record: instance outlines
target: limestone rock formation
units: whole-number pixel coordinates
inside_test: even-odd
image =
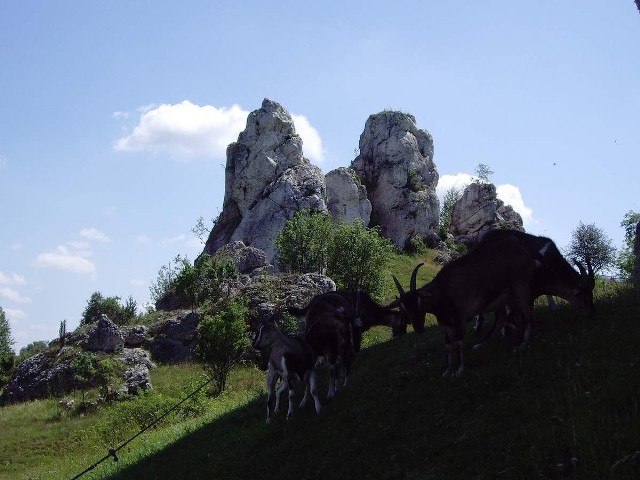
[[[300,209],[309,208],[326,212],[324,176],[319,168],[312,165],[303,155],[301,138],[296,133],[293,121],[289,113],[278,103],[265,99],[260,109],[249,114],[245,130],[239,134],[238,141],[227,147],[227,160],[225,174],[225,192],[223,209],[205,245],[204,252],[212,254],[228,243],[239,240],[250,246],[256,247],[264,251],[268,262],[273,263],[276,251],[274,241],[288,220]]]
[[[521,216],[509,206],[505,206],[503,202],[497,198],[495,185],[484,182],[473,182],[465,188],[461,197],[454,205],[452,209],[449,231],[454,237],[456,241],[469,245],[474,244],[485,232],[498,228],[508,228],[524,230]]]
[[[178,311],[173,317],[168,319],[164,322],[149,329],[152,338],[145,342],[144,347],[149,349],[154,359],[163,363],[181,363],[193,360],[195,359],[195,350],[198,340],[197,328],[199,321],[199,317],[197,313],[189,311]]]
[[[435,190],[439,176],[433,161],[433,140],[428,131],[417,128],[415,119],[412,115],[393,111],[386,111],[369,116],[359,142],[360,153],[351,166],[360,177],[367,190],[368,197],[372,204],[371,225],[380,225],[382,235],[390,239],[399,249],[405,249],[413,236],[419,236],[431,246],[437,242],[437,231],[439,212],[439,202]]]
[[[82,387],[78,381],[74,367],[74,361],[82,352],[71,346],[60,349],[54,349],[39,353],[27,359],[18,365],[9,382],[4,388],[0,397],[0,405],[13,403],[62,395]],[[123,348],[114,360],[125,367],[124,386],[118,390],[123,393],[135,393],[139,389],[151,388],[151,384],[148,370],[155,367],[144,350]],[[94,354],[97,361],[108,356],[102,351]],[[94,380],[90,380],[91,386],[98,386]]]
[[[91,331],[88,336],[86,347],[87,350],[92,351],[113,352],[122,349],[124,345],[124,338],[120,330],[106,315],[102,314],[96,323],[96,325]]]
[[[327,207],[333,220],[337,222],[343,222],[349,224],[358,218],[365,226],[369,225],[372,206],[367,196],[367,190],[361,183],[355,171],[349,168],[341,167],[331,171],[325,175],[327,202]]]
[[[241,241],[236,241],[223,246],[217,253],[217,255],[230,258],[234,263],[237,269],[240,274],[249,274],[255,270],[269,265],[266,258],[265,252],[255,247],[247,246]]]

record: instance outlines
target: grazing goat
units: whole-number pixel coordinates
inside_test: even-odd
[[[358,351],[361,339],[357,334],[369,330],[372,326],[379,325],[391,328],[393,337],[406,333],[408,318],[406,314],[397,310],[399,302],[395,301],[385,306],[379,304],[370,297],[366,292],[339,290],[316,295],[312,298],[306,307],[299,309],[291,307],[287,310],[294,315],[307,318],[317,316],[317,312],[323,313],[327,304],[350,321],[354,329],[355,337],[353,343]]]
[[[352,304],[349,299],[334,292],[330,292],[314,297],[305,308],[299,309],[291,307],[288,312],[299,317],[304,317],[305,323],[305,337],[311,346],[319,364],[327,362],[329,367],[329,387],[327,398],[331,399],[335,396],[337,379],[341,365],[344,370],[344,386],[347,382],[353,358],[360,347],[363,323],[357,316]]]
[[[431,282],[420,288],[416,288],[416,276],[420,263],[412,272],[410,290],[406,293],[395,276],[393,278],[400,295],[400,303],[411,319],[414,329],[419,333],[424,331],[425,313],[434,313],[439,324],[443,326],[445,334],[446,365],[443,376],[453,375],[458,376],[464,372],[463,343],[466,325],[475,315],[489,311],[494,311],[507,305],[512,319],[524,328],[529,324],[532,310],[531,281],[536,270],[540,265],[540,258],[534,258],[515,238],[506,238],[499,241],[489,243],[480,246],[463,256],[445,265],[437,274]],[[453,360],[457,358],[457,370]],[[523,337],[521,345],[527,340]]]
[[[341,365],[344,370],[343,386],[346,386],[351,369],[352,362],[356,350],[352,340],[354,336],[352,323],[340,313],[329,311],[324,313],[313,317],[313,322],[306,324],[305,337],[310,345],[319,364],[327,361],[329,368],[329,386],[327,398],[331,399],[335,396],[339,372]]]
[[[316,359],[310,344],[303,337],[293,337],[285,334],[269,319],[260,324],[253,343],[253,348],[260,349],[272,347],[267,370],[267,423],[269,423],[273,414],[279,411],[281,393],[288,388],[289,404],[287,415],[287,419],[293,414],[294,381],[303,381],[305,385],[305,394],[298,408],[305,407],[309,394],[313,396],[316,412],[320,413],[321,405],[317,391],[315,368]],[[274,391],[278,379],[282,380],[274,394]]]
[[[586,268],[578,261],[574,260],[579,270],[579,273],[569,264],[552,240],[546,237],[537,236],[516,230],[492,230],[482,237],[478,245],[479,247],[511,238],[517,240],[524,249],[528,251],[533,258],[538,258],[538,254],[542,256],[542,265],[534,272],[531,283],[532,300],[542,295],[546,295],[549,306],[554,306],[551,295],[560,297],[568,301],[575,306],[583,308],[592,314],[596,310],[593,301],[593,291],[595,284],[594,273],[588,258]],[[499,330],[498,325],[505,325],[508,321],[508,315],[504,308],[496,312],[496,319],[492,328],[478,344],[483,344]]]

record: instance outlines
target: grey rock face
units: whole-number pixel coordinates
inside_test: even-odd
[[[140,347],[145,342],[148,329],[145,326],[140,325],[136,326],[127,326],[120,328],[124,339],[124,347]]]
[[[56,362],[54,357],[43,353],[39,353],[27,359],[18,365],[11,378],[0,396],[0,405],[48,397],[71,391],[78,386],[75,381],[72,369],[68,362]]]
[[[121,391],[125,392],[130,395],[134,395],[138,394],[140,390],[147,390],[152,388],[149,369],[145,364],[137,364],[125,371],[123,377],[124,377],[125,385]]]
[[[334,222],[343,222],[349,224],[358,218],[366,226],[369,224],[372,207],[367,195],[366,187],[360,183],[360,180],[353,169],[341,167],[328,173],[325,177],[327,201],[327,207]]]
[[[87,340],[86,349],[90,351],[94,351],[113,352],[123,348],[124,344],[124,339],[120,329],[103,313],[96,323],[96,327],[90,332]]]
[[[197,327],[199,322],[199,317],[197,313],[193,312],[181,313],[177,313],[177,316],[149,330],[154,337],[145,343],[145,347],[150,350],[154,359],[164,363],[181,363],[195,359],[195,349],[198,339]]]
[[[76,371],[74,371],[74,361],[79,353],[73,353],[73,348],[65,347],[64,349],[39,353],[22,362],[15,370],[10,381],[5,387],[0,398],[0,405],[55,396],[63,395],[81,387],[76,378]],[[124,348],[114,360],[126,366],[126,372],[132,372],[124,376],[125,383],[124,390],[132,394],[138,388],[151,388],[148,368],[155,368],[155,364],[149,360],[148,353],[140,348],[130,349]],[[93,357],[98,360],[107,354],[100,353]],[[130,388],[129,384],[135,384],[136,388]],[[146,369],[146,382],[143,376]],[[97,386],[94,382],[91,386]]]
[[[233,241],[242,241],[246,245],[258,248],[265,252],[267,262],[273,263],[275,252],[274,241],[286,222],[297,211],[304,208],[326,211],[324,177],[320,169],[310,164],[302,152],[302,140],[296,133],[293,121],[289,113],[277,103],[265,98],[261,108],[249,114],[246,129],[239,134],[238,141],[228,146],[225,176],[225,193],[223,209],[206,243],[204,252],[214,254],[219,248]]]
[[[235,264],[237,269],[240,274],[248,274],[259,268],[270,265],[267,263],[265,252],[255,247],[247,246],[241,241],[235,241],[222,247],[216,254],[219,255],[230,258]]]
[[[360,153],[351,165],[367,188],[368,197],[372,205],[371,224],[380,226],[382,235],[392,240],[398,248],[405,249],[413,236],[419,236],[429,244],[437,242],[437,229],[439,218],[439,202],[435,190],[439,176],[433,161],[433,140],[428,131],[417,128],[415,118],[407,113],[385,111],[369,117],[359,141]]]
[[[454,236],[456,241],[470,245],[475,243],[485,232],[498,228],[510,228],[524,231],[522,217],[509,206],[505,206],[501,200],[497,199],[496,188],[492,183],[474,182],[466,187],[460,199],[454,205],[451,214],[451,223],[448,231]]]

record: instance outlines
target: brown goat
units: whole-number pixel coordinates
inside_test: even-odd
[[[443,376],[453,375],[458,376],[464,372],[463,343],[466,325],[475,315],[489,311],[495,311],[507,305],[512,319],[520,328],[523,333],[521,344],[526,342],[525,329],[530,322],[533,300],[530,286],[534,273],[540,265],[540,258],[534,258],[515,238],[510,237],[502,240],[481,245],[465,255],[445,265],[431,282],[420,288],[416,288],[415,277],[420,264],[412,271],[411,286],[409,292],[404,292],[397,278],[393,277],[399,292],[401,305],[411,319],[414,329],[419,333],[424,331],[425,313],[433,313],[445,332],[446,365]]]

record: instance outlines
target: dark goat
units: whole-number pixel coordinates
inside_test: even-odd
[[[341,314],[330,310],[313,318],[313,323],[306,323],[305,338],[311,347],[316,359],[316,365],[327,362],[329,367],[329,387],[326,398],[330,399],[335,396],[340,367],[344,368],[344,376],[343,385],[346,386],[350,372],[355,350],[352,340],[354,338],[353,327],[350,321]]]
[[[329,389],[327,397],[332,399],[335,395],[337,379],[341,365],[344,369],[344,384],[346,385],[355,353],[360,347],[362,332],[362,321],[355,316],[353,307],[349,299],[333,291],[313,298],[305,308],[299,309],[292,307],[288,309],[289,313],[305,318],[305,337],[311,346],[319,364],[326,360],[329,366]]]
[[[308,323],[313,323],[313,316],[317,316],[317,312],[324,313],[326,306],[330,306],[338,313],[342,314],[344,318],[350,320],[354,333],[353,345],[359,350],[361,332],[369,330],[373,326],[378,325],[390,327],[394,336],[406,333],[408,318],[406,314],[397,310],[400,302],[396,301],[386,306],[378,304],[368,293],[339,290],[314,296],[305,308],[300,309],[294,308],[288,308],[289,313],[297,316],[306,318]]]
[[[513,320],[524,327],[530,322],[532,307],[531,282],[536,269],[540,264],[540,260],[534,257],[513,237],[482,245],[463,256],[447,264],[440,270],[432,281],[420,288],[416,288],[416,274],[420,264],[412,271],[410,290],[405,293],[397,278],[393,277],[399,292],[401,305],[410,317],[414,328],[418,332],[424,331],[425,313],[432,313],[445,331],[446,366],[443,376],[453,375],[460,376],[464,370],[463,351],[463,343],[466,325],[475,315],[489,311],[494,311],[508,304]],[[457,368],[454,373],[454,358],[457,358]]]
[[[548,303],[554,305],[549,300],[552,295],[560,297],[568,301],[575,306],[583,308],[592,313],[596,310],[593,301],[593,291],[595,284],[594,273],[589,259],[587,259],[587,269],[579,261],[573,260],[579,269],[579,273],[571,266],[560,252],[554,242],[547,237],[537,236],[516,230],[493,230],[484,235],[478,243],[478,247],[512,238],[518,241],[523,248],[528,251],[533,258],[538,258],[538,254],[542,256],[542,266],[535,271],[531,281],[531,292],[533,300],[542,295],[547,295]],[[504,325],[508,320],[507,312],[503,309],[496,311],[496,320],[493,327],[479,344],[483,343],[499,330],[498,325]]]
[[[269,320],[262,322],[256,334],[253,344],[253,348],[260,349],[272,347],[268,365],[267,376],[267,423],[269,423],[273,414],[279,411],[280,400],[282,392],[287,388],[289,393],[289,405],[287,415],[287,419],[293,414],[294,381],[303,381],[305,385],[305,394],[299,406],[300,409],[306,404],[309,394],[313,396],[316,412],[319,413],[321,409],[320,401],[317,393],[315,367],[316,359],[310,344],[303,337],[293,337],[285,334],[277,328],[273,321]],[[277,380],[281,378],[281,383],[274,392]],[[275,406],[273,401],[275,395]]]

